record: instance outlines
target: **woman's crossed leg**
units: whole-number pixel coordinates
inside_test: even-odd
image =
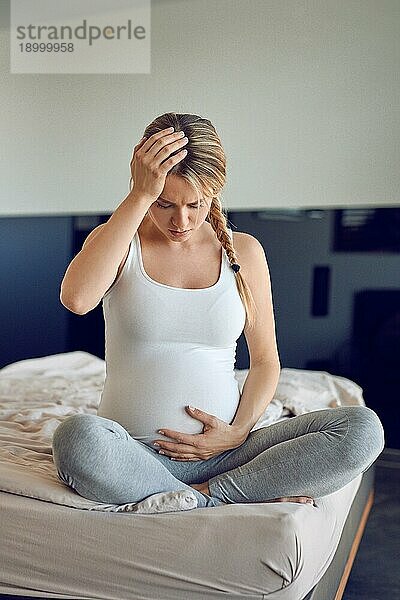
[[[305,501],[306,497],[313,498],[329,494],[344,486],[371,465],[384,449],[384,434],[382,424],[374,411],[361,405],[314,411],[275,423],[250,433],[242,445],[208,460],[198,461],[173,461],[131,437],[119,423],[96,415],[75,415],[66,419],[57,429],[53,438],[53,458],[60,478],[82,496],[94,500],[119,504],[139,501],[153,494],[187,489],[196,495],[199,507],[214,506],[225,503],[271,502],[280,500]],[[209,489],[211,497],[199,490]]]

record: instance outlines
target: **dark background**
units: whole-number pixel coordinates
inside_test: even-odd
[[[254,235],[263,245],[270,268],[278,344],[282,367],[321,370],[350,378],[363,387],[366,404],[375,410],[382,420],[385,430],[387,447],[400,448],[398,403],[400,382],[400,298],[399,208],[394,208],[367,209],[241,212],[228,212],[228,224],[235,231],[243,231]],[[104,324],[101,303],[87,315],[78,316],[65,309],[59,299],[60,284],[69,263],[81,248],[84,240],[92,229],[109,218],[110,214],[97,215],[0,218],[1,293],[0,304],[2,323],[0,350],[0,367],[19,360],[82,349],[104,359]],[[243,334],[238,340],[236,368],[242,369],[250,367],[247,347]]]

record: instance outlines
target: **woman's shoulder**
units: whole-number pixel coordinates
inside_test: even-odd
[[[254,271],[256,265],[265,264],[266,260],[264,249],[262,245],[257,238],[250,234],[243,232],[233,232],[233,244],[238,261],[243,269],[243,274],[244,274]]]
[[[242,252],[249,253],[260,251],[263,247],[259,240],[252,235],[244,232],[238,232],[234,231],[232,237],[234,246],[238,251],[242,250]]]

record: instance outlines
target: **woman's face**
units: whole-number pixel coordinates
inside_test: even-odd
[[[202,197],[200,201],[200,207],[198,211],[197,194],[196,192],[184,178],[172,174],[167,176],[163,191],[157,200],[151,206],[149,210],[150,218],[160,231],[171,241],[178,242],[189,240],[193,236],[193,232],[198,230],[204,222],[208,214],[211,203],[211,198]],[[173,231],[186,232],[182,235],[174,235]]]

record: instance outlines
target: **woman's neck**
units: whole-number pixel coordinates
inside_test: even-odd
[[[165,247],[165,248],[174,252],[186,252],[195,251],[204,243],[209,243],[211,239],[216,236],[208,222],[203,222],[199,229],[193,231],[188,240],[177,242],[170,240],[163,234],[153,222],[150,217],[145,216],[138,229],[141,240],[144,239],[150,243]]]

